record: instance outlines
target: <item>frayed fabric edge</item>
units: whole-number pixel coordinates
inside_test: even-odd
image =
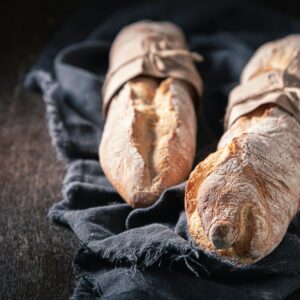
[[[59,97],[59,88],[57,82],[53,78],[50,73],[42,70],[34,70],[29,73],[26,77],[24,82],[24,86],[30,89],[39,89],[42,93],[43,100],[45,104],[46,108],[46,116],[48,131],[51,138],[52,145],[54,146],[58,160],[62,161],[66,163],[70,162],[70,158],[68,156],[68,150],[70,143],[70,139],[67,131],[62,121],[61,120],[57,97]]]

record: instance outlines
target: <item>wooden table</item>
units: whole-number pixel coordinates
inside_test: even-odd
[[[0,26],[1,30],[0,65],[0,212],[0,299],[6,300],[27,299],[68,299],[72,291],[74,279],[72,268],[72,260],[77,244],[77,240],[73,234],[66,229],[52,225],[48,222],[46,217],[48,209],[53,203],[61,199],[61,183],[64,173],[64,165],[57,160],[54,149],[51,144],[46,125],[44,106],[40,95],[32,93],[23,89],[22,84],[24,74],[53,34],[59,27],[69,13],[79,5],[79,1],[64,1],[58,6],[59,0],[45,6],[44,1],[32,1],[32,6],[26,6],[26,1],[12,1],[3,8],[4,2],[0,3]]]

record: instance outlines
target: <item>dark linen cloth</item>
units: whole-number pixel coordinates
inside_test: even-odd
[[[76,285],[72,299],[270,299],[282,299],[300,287],[300,231],[299,216],[295,218],[282,242],[276,250],[260,262],[248,267],[235,267],[203,252],[193,242],[188,233],[183,203],[185,183],[167,189],[153,206],[142,209],[133,209],[124,202],[105,177],[98,163],[98,148],[103,128],[101,89],[107,68],[109,47],[114,37],[123,26],[142,19],[168,20],[177,24],[184,30],[191,50],[202,54],[206,60],[197,66],[204,80],[205,91],[198,117],[198,144],[196,163],[215,148],[216,142],[223,130],[222,123],[229,90],[237,84],[242,69],[257,47],[265,42],[300,30],[299,22],[254,2],[238,1],[189,1],[109,1],[104,3],[99,1],[91,2],[67,25],[59,32],[28,74],[25,81],[27,87],[40,89],[43,94],[50,135],[59,157],[66,162],[67,171],[63,184],[63,199],[50,208],[49,219],[73,230],[83,244],[74,257],[74,267],[76,274]]]

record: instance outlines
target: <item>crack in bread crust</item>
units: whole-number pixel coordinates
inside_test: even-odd
[[[142,157],[145,164],[145,180],[150,188],[158,182],[168,167],[170,158],[170,149],[169,145],[179,126],[179,120],[172,102],[172,95],[170,95],[169,91],[171,80],[167,81],[163,81],[159,86],[152,98],[146,99],[141,98],[133,92],[134,96],[132,98],[135,116],[134,121],[132,124],[132,142]]]

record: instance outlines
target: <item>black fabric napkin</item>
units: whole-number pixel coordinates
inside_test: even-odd
[[[83,244],[75,255],[74,264],[76,275],[76,286],[72,299],[256,299],[282,299],[300,287],[300,218],[296,217],[284,239],[276,250],[260,262],[248,267],[235,267],[203,252],[194,243],[188,234],[183,204],[185,183],[172,187],[165,191],[153,206],[142,209],[133,209],[124,202],[105,177],[98,163],[98,148],[104,123],[101,111],[102,106],[101,89],[107,68],[109,47],[114,37],[123,26],[142,19],[168,20],[177,24],[184,30],[191,50],[201,53],[206,60],[197,66],[203,78],[205,86],[202,108],[198,118],[198,145],[196,163],[214,149],[216,141],[222,133],[222,120],[229,90],[237,84],[241,70],[258,46],[265,42],[300,30],[300,23],[254,2],[238,1],[189,1],[119,1],[111,0],[104,5],[101,1],[90,2],[86,9],[81,11],[54,39],[27,75],[25,83],[29,88],[38,88],[42,91],[47,113],[49,131],[59,157],[66,162],[67,171],[63,184],[63,199],[52,207],[49,212],[50,219],[73,230]]]

